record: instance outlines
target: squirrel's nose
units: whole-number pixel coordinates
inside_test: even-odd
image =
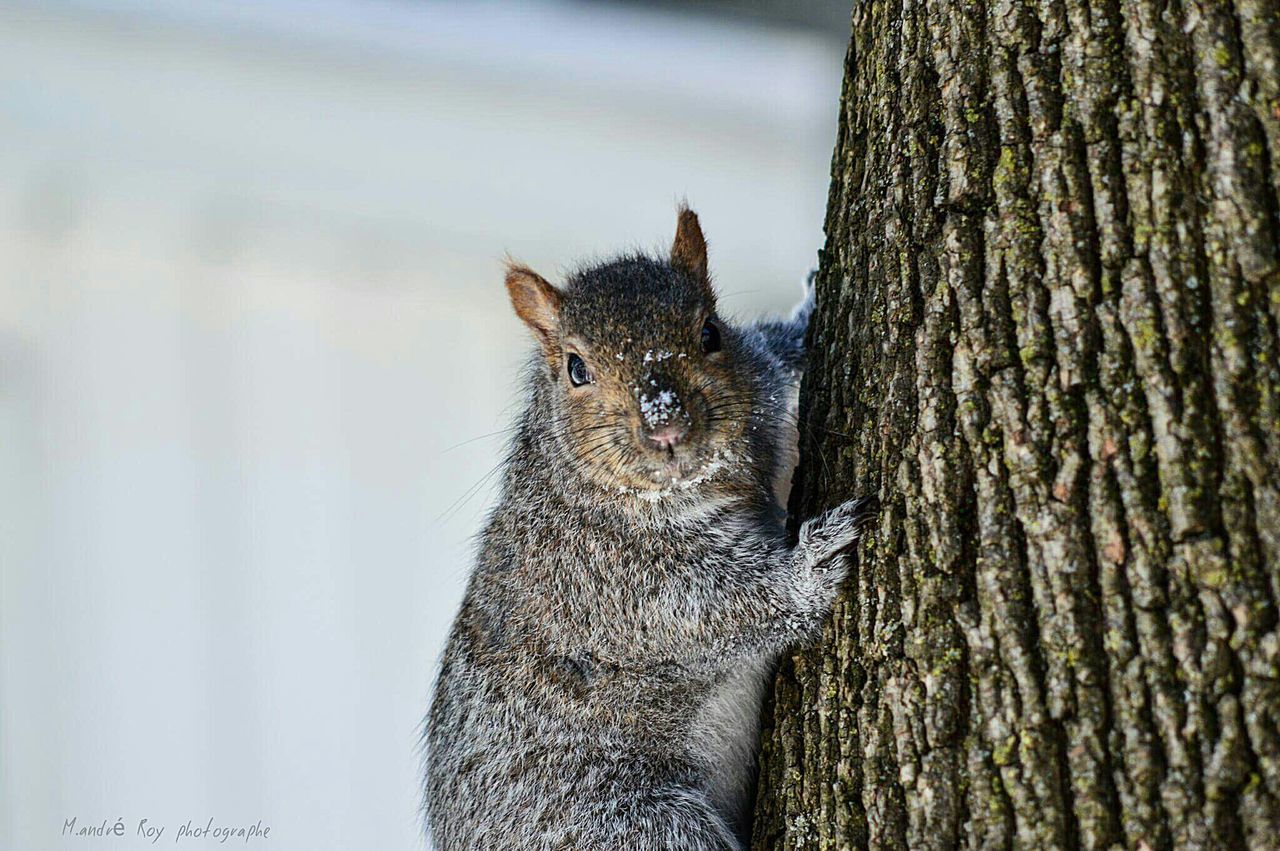
[[[647,438],[652,445],[662,450],[670,450],[682,441],[688,432],[687,428],[681,424],[669,424],[647,434]]]

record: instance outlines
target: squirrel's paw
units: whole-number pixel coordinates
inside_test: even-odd
[[[866,525],[873,518],[876,501],[874,497],[866,497],[845,502],[801,524],[798,546],[802,549],[806,562],[816,567],[825,567],[834,557],[857,541]]]

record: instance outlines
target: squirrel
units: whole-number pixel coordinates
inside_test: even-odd
[[[781,653],[816,635],[848,570],[840,553],[856,541],[868,516],[869,500],[848,501],[799,525],[798,541],[788,541],[779,482],[789,478],[795,459],[785,444],[802,367],[814,285],[790,319],[736,328],[717,313],[704,238],[696,214],[682,204],[669,259],[632,254],[579,270],[559,288],[525,266],[509,262],[505,281],[513,307],[539,343],[528,368],[528,398],[507,456],[501,495],[480,537],[476,563],[445,650],[425,728],[427,826],[436,851],[467,849],[741,849],[748,840],[762,689]]]

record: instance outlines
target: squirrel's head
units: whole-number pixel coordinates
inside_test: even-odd
[[[525,266],[510,264],[505,281],[516,312],[537,337],[541,356],[539,404],[545,408],[548,439],[556,441],[555,451],[583,475],[600,484],[657,495],[677,489],[690,489],[719,472],[730,478],[744,442],[752,405],[754,356],[733,327],[719,318],[708,270],[706,245],[696,214],[682,206],[669,259],[630,256],[580,271],[558,288]]]

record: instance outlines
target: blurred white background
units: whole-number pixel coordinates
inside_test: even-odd
[[[417,733],[444,638],[467,575],[471,539],[482,521],[527,339],[504,299],[500,263],[507,250],[550,276],[583,257],[669,244],[677,199],[688,197],[703,219],[724,301],[742,315],[788,308],[820,244],[845,32],[771,18],[728,14],[719,3],[700,16],[638,4],[122,1],[0,3],[0,846],[16,851],[88,847],[62,827],[124,820],[126,835],[91,845],[142,849],[137,822],[166,825],[165,845],[181,824],[271,825],[268,849],[420,848]]]

